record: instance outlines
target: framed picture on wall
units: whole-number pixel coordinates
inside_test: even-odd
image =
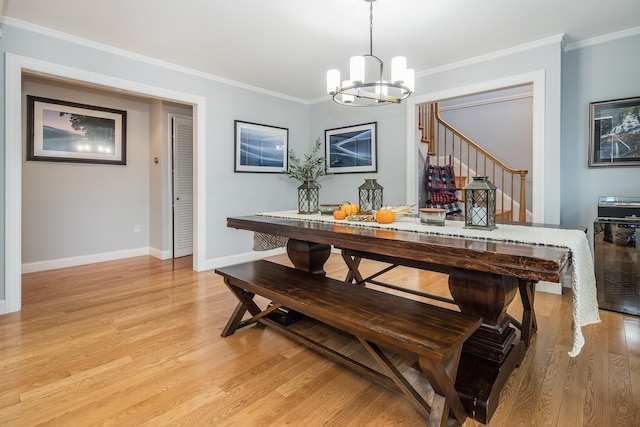
[[[126,111],[32,96],[27,96],[27,161],[67,162],[126,165]]]
[[[377,172],[377,122],[363,124],[352,126],[330,129],[325,131],[326,166],[328,173],[346,173]]]
[[[640,166],[640,97],[590,103],[590,114],[589,167],[606,166]]]
[[[235,120],[235,172],[244,172],[281,173],[287,169],[288,135],[288,129],[284,128],[247,122]]]

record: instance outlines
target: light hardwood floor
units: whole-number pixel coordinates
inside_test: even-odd
[[[225,339],[219,336],[236,302],[219,277],[212,272],[193,273],[190,258],[160,261],[148,256],[131,259],[23,275],[23,311],[0,316],[0,426],[163,426],[167,425],[212,426],[419,426],[427,423],[402,394],[379,386],[264,327],[250,326]],[[640,319],[601,310],[602,323],[584,328],[586,344],[581,354],[572,360],[567,353],[571,344],[571,294],[557,295],[538,293],[535,304],[539,327],[523,365],[513,373],[504,390],[490,426],[640,426]],[[388,281],[446,294],[446,276],[400,268],[384,275]],[[326,267],[331,277],[343,278],[346,270],[340,257],[333,254]],[[363,270],[375,271],[379,264],[363,261]],[[513,315],[518,316],[518,301],[513,302]],[[466,426],[481,426],[473,420],[467,420]],[[287,264],[285,255],[273,259]]]

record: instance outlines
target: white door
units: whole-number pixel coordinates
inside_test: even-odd
[[[173,249],[174,257],[181,257],[193,254],[193,120],[187,117],[173,116],[171,122],[173,146]]]

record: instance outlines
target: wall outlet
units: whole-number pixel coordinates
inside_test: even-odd
[[[134,225],[134,233],[140,233],[140,225]]]

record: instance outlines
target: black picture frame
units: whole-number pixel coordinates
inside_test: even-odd
[[[590,130],[589,135],[589,167],[640,166],[640,97],[634,97],[607,101],[593,102],[589,104]]]
[[[352,173],[366,173],[377,172],[377,122],[356,125],[325,130],[325,155],[327,172],[331,174]]]
[[[126,165],[126,129],[127,111],[28,95],[27,100],[27,140],[26,161],[89,163],[97,164]]]
[[[273,173],[282,173],[288,169],[288,128],[285,128],[236,120],[234,121],[235,133],[235,161],[234,172]]]

